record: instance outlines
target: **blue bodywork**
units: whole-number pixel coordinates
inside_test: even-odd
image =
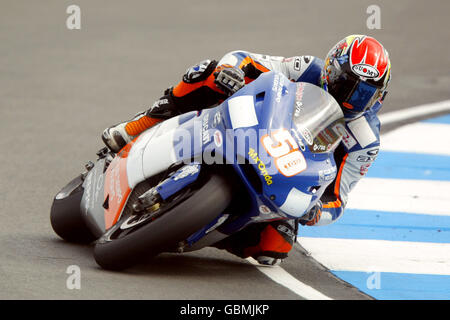
[[[319,153],[311,152],[308,143],[293,122],[297,84],[290,81],[281,73],[267,72],[216,107],[183,115],[180,119],[180,125],[175,135],[174,143],[177,159],[188,163],[195,158],[195,166],[203,166],[214,163],[223,163],[233,168],[248,193],[250,208],[236,219],[222,223],[218,228],[220,232],[230,235],[240,230],[251,223],[290,218],[298,218],[312,208],[336,175],[336,166],[332,151]],[[299,146],[307,164],[305,170],[293,176],[288,177],[280,173],[275,166],[274,161],[262,144],[261,137],[281,129],[288,130]],[[240,96],[252,96],[257,122],[248,127],[233,128],[233,123],[230,113],[229,101]],[[296,216],[291,216],[280,210],[292,188],[311,195],[311,200],[307,209]],[[164,187],[164,199],[170,196],[169,190],[179,190],[187,184],[185,179],[172,179],[167,181]],[[220,218],[220,217],[187,239],[187,243],[191,245],[201,239]],[[260,180],[256,185],[249,175],[249,166]],[[190,185],[199,175],[195,174],[188,177]],[[183,184],[180,188],[169,184]],[[191,146],[186,151],[186,145]]]

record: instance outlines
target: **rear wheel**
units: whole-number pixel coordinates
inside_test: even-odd
[[[151,214],[137,215],[128,215],[123,217],[98,240],[95,247],[94,256],[97,263],[102,267],[106,269],[118,270],[127,268],[138,263],[144,259],[158,254],[182,241],[212,221],[226,209],[232,200],[231,184],[223,177],[215,174],[207,178],[205,183],[197,189],[185,189],[168,203],[164,203]]]
[[[78,243],[90,243],[96,239],[96,238],[88,228],[82,217],[80,205],[84,190],[82,186],[83,181],[81,175],[80,175],[67,184],[58,194],[54,200],[51,209],[50,218],[52,227],[56,234],[57,234],[66,241]]]

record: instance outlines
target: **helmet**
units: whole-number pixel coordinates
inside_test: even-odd
[[[323,70],[321,76],[321,83],[323,88],[327,89],[340,105],[346,119],[352,119],[361,116],[365,111],[373,106],[377,100],[384,98],[387,86],[390,79],[390,72],[391,66],[388,53],[380,43],[375,39],[371,37],[363,35],[350,35],[339,42],[331,49],[326,58]]]

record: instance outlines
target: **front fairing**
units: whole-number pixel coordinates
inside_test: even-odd
[[[220,135],[225,137],[217,151],[230,163],[241,176],[248,189],[255,197],[255,209],[253,214],[258,215],[269,208],[272,215],[284,216],[292,218],[300,217],[316,203],[336,175],[336,165],[332,153],[335,146],[319,153],[314,149],[315,139],[312,146],[309,139],[293,122],[295,107],[297,84],[288,80],[285,76],[279,73],[271,72],[260,75],[258,79],[252,82],[215,109],[209,110],[209,122],[220,123],[215,129],[220,130],[220,134],[214,132],[211,137],[211,143],[217,149],[218,144],[214,137]],[[253,168],[260,180],[260,184],[256,183],[249,177],[248,166]]]

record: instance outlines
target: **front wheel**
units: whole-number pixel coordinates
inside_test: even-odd
[[[144,259],[158,254],[182,241],[212,221],[226,209],[232,200],[232,191],[230,183],[223,176],[212,174],[200,188],[193,190],[186,190],[167,204],[163,204],[159,209],[160,213],[157,218],[147,220],[143,217],[129,216],[124,216],[97,241],[94,252],[95,261],[104,269],[120,270],[130,267]]]

